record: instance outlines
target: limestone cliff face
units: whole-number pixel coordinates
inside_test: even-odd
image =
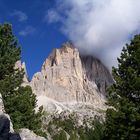
[[[86,103],[96,104],[100,105],[104,102],[105,88],[107,86],[112,83],[112,78],[110,74],[106,68],[99,60],[95,59],[92,57],[84,57],[80,56],[79,51],[75,48],[69,43],[67,43],[63,45],[63,47],[58,49],[54,49],[52,53],[44,63],[42,67],[41,72],[36,73],[33,77],[30,83],[34,93],[38,96],[46,96],[59,102],[68,103],[73,102],[77,102],[77,103],[81,102]]]
[[[95,82],[96,86],[97,84],[98,90],[98,91],[104,95],[106,95],[106,88],[112,84],[113,82],[112,76],[111,75],[109,71],[106,67],[106,66],[103,65],[101,61],[91,56],[81,56],[80,55],[81,59],[83,70],[87,77],[89,81]]]

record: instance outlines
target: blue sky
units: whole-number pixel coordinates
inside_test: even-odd
[[[40,71],[42,64],[51,52],[53,48],[59,47],[65,42],[69,40],[73,42],[74,46],[78,48],[80,52],[85,54],[92,55],[100,60],[111,70],[112,66],[117,66],[117,58],[120,54],[123,47],[126,43],[129,43],[130,39],[136,34],[140,34],[140,0],[0,0],[0,23],[7,22],[12,24],[14,33],[17,37],[22,47],[22,61],[26,62],[27,69],[29,77],[31,78],[35,72]]]
[[[54,4],[53,0],[4,0],[0,0],[0,23],[2,23],[7,22],[12,24],[14,33],[18,39],[22,49],[22,61],[25,61],[29,77],[31,78],[35,72],[40,71],[42,64],[52,50],[53,48],[60,47],[62,43],[66,42],[68,39],[60,32],[58,23],[52,24],[49,23],[44,20],[47,10],[54,6]]]

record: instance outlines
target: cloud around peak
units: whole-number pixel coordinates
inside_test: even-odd
[[[75,46],[77,46],[80,50],[82,52],[93,55],[101,59],[107,66],[111,67],[112,65],[116,65],[116,59],[120,54],[122,48],[130,39],[133,35],[139,33],[140,29],[140,2],[139,0],[111,0],[70,0],[72,1],[67,0],[63,1],[64,0],[57,0],[55,7],[49,10],[45,17],[49,23],[53,23],[60,22],[61,24],[61,30],[68,38],[74,42]]]

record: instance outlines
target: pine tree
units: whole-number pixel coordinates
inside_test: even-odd
[[[130,44],[126,44],[126,47],[123,48],[120,58],[118,58],[118,66],[117,68],[113,68],[113,75],[115,82],[111,87],[109,90],[110,95],[109,102],[109,104],[113,107],[109,109],[108,108],[106,115],[106,124],[105,135],[105,139],[112,140],[140,140],[140,35],[136,35]]]
[[[32,130],[38,134],[42,134],[41,130],[40,132],[41,126],[41,122],[42,110],[41,110],[37,113],[35,113],[36,101],[36,97],[32,92],[31,87],[27,86],[26,87],[22,87],[21,85],[23,81],[23,77],[24,73],[23,70],[15,69],[15,64],[19,59],[20,61],[20,56],[21,50],[20,52],[20,47],[17,40],[13,34],[12,31],[12,26],[8,24],[1,25],[0,23],[0,92],[2,95],[3,100],[6,113],[9,114],[13,124],[14,128],[17,130],[21,128],[28,128]]]

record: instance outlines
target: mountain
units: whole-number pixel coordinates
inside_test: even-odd
[[[40,106],[43,106],[44,111],[43,124],[43,129],[46,133],[46,137],[49,140],[56,140],[60,139],[65,140],[65,139],[70,140],[80,140],[84,138],[84,140],[88,140],[93,137],[95,124],[95,118],[99,121],[103,121],[105,116],[105,112],[107,108],[106,101],[106,95],[107,97],[106,88],[113,83],[112,77],[108,69],[104,66],[102,62],[96,58],[92,56],[82,55],[79,53],[78,49],[74,47],[72,43],[64,43],[61,48],[54,49],[52,52],[43,64],[40,72],[35,73],[31,81],[28,80],[28,75],[26,69],[26,65],[20,61],[16,62],[15,68],[24,69],[25,73],[22,86],[30,85],[32,89],[37,98],[37,105],[36,112]],[[11,140],[17,139],[38,140],[44,140],[45,138],[39,137],[29,130],[27,129],[21,129],[19,134],[15,134],[13,129],[12,124],[8,115],[4,113],[4,109],[3,104],[1,99],[0,101],[0,119],[3,123],[0,126],[0,130],[4,131],[4,137],[10,136]],[[101,130],[103,126],[98,126],[100,129]]]
[[[74,47],[72,43],[66,42],[68,43],[63,44],[61,48],[55,49],[52,52],[42,65],[41,71],[35,74],[30,82],[25,81],[24,85],[29,85],[31,86],[33,91],[37,96],[38,102],[38,106],[44,105],[43,106],[45,110],[45,111],[52,112],[57,112],[61,113],[65,110],[73,111],[78,110],[79,112],[79,108],[86,108],[90,106],[92,109],[90,110],[97,109],[106,109],[105,100],[106,102],[106,88],[113,83],[113,80],[111,75],[109,71],[103,64],[100,60],[91,56],[86,56],[80,55],[78,49]],[[87,113],[85,109],[84,114]]]

